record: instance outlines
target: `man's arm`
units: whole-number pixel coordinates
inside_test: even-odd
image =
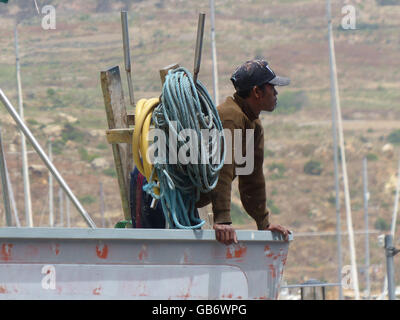
[[[234,178],[234,163],[225,163],[219,173],[218,183],[214,189],[211,193],[212,208],[214,215],[214,223],[219,224],[229,224],[232,222],[230,213],[231,207],[231,194],[232,182]],[[233,138],[233,131],[235,127],[233,121],[225,121],[223,124],[225,130],[227,129],[231,131],[231,135]],[[228,149],[227,152],[233,152],[232,146],[227,145],[222,147],[224,148],[229,147],[229,151]]]
[[[286,241],[288,241],[289,234],[291,233],[288,229],[280,225],[271,224],[269,221],[269,211],[266,205],[266,195],[265,178],[263,172],[264,148],[264,138],[262,126],[256,126],[255,133],[254,158],[254,171],[249,175],[243,175],[239,176],[239,188],[242,204],[248,214],[256,221],[258,230],[267,230],[282,233]]]
[[[232,182],[234,178],[234,165],[233,161],[230,163],[225,163],[219,173],[219,178],[216,187],[211,194],[211,198],[214,216],[214,228],[216,235],[216,239],[220,242],[229,245],[233,243],[237,243],[237,239],[235,230],[231,225],[232,222],[230,213],[231,209],[231,194]],[[230,136],[234,137],[235,124],[231,121],[224,121],[223,124],[224,129],[230,130]],[[231,145],[223,146],[223,148],[229,147],[228,151],[233,155],[233,142]]]
[[[269,225],[269,211],[266,206],[266,191],[265,180],[263,172],[264,150],[264,135],[261,123],[258,123],[255,128],[254,133],[254,148],[252,154],[246,154],[246,159],[253,156],[254,162],[254,169],[249,175],[239,175],[239,189],[241,201],[245,210],[256,222],[258,230],[265,230]],[[242,150],[246,150],[245,139],[242,146]]]

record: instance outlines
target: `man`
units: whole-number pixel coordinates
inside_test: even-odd
[[[274,87],[289,85],[290,79],[277,76],[270,68],[265,60],[252,60],[245,63],[236,69],[231,78],[236,91],[233,97],[228,97],[225,102],[217,107],[223,127],[231,131],[231,137],[234,137],[234,130],[242,130],[242,153],[246,148],[246,129],[254,130],[254,150],[249,151],[253,154],[245,156],[254,156],[254,170],[249,174],[239,175],[239,191],[242,204],[247,213],[256,221],[258,230],[267,230],[281,232],[287,241],[290,231],[280,225],[269,223],[269,211],[266,205],[266,196],[265,181],[263,173],[264,147],[264,141],[263,128],[259,116],[262,111],[272,112],[275,108],[277,103],[277,92]],[[225,163],[219,174],[218,185],[210,192],[202,195],[196,206],[200,208],[212,202],[214,217],[214,228],[217,240],[227,245],[237,242],[236,232],[231,225],[232,221],[230,213],[231,201],[231,189],[232,183],[236,176],[238,165],[234,158],[234,150],[232,150],[232,163]],[[234,141],[230,147],[235,146]]]

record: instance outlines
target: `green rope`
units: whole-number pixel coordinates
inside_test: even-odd
[[[169,226],[184,229],[192,229],[199,228],[206,222],[197,218],[195,205],[199,198],[201,192],[206,193],[214,189],[218,181],[219,172],[222,167],[225,156],[225,147],[222,157],[219,162],[213,163],[213,159],[220,154],[219,149],[210,152],[210,146],[221,146],[225,141],[222,125],[216,107],[206,89],[199,80],[195,85],[189,71],[183,67],[168,71],[163,88],[160,105],[153,112],[152,119],[156,128],[163,130],[166,135],[166,159],[154,163],[154,169],[158,177],[162,194],[158,197],[161,201],[164,213]],[[182,164],[177,159],[177,164],[168,164],[169,154],[169,134],[171,130],[173,141],[177,141],[176,152],[188,142],[178,134],[184,129],[192,129],[196,132],[199,149],[197,155],[197,163]],[[208,138],[204,146],[202,143],[204,139],[202,129],[216,130],[219,134]],[[151,178],[149,183],[142,189],[155,197],[152,191],[154,183]]]
[[[126,228],[127,225],[130,224],[132,225],[132,220],[125,220],[117,222],[115,226],[113,227],[116,228]]]

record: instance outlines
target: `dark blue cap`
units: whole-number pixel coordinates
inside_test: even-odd
[[[250,89],[256,86],[268,83],[272,85],[281,86],[285,86],[290,83],[290,79],[278,76],[274,72],[269,66],[267,61],[263,60],[252,60],[246,62],[237,68],[230,79],[234,86],[237,91],[242,91]]]

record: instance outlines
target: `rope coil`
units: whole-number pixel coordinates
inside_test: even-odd
[[[222,142],[225,146],[225,138],[223,134],[223,128],[216,107],[206,89],[199,80],[195,85],[191,74],[186,68],[181,67],[169,71],[166,77],[159,103],[159,99],[142,100],[138,102],[135,128],[132,147],[134,154],[135,163],[141,173],[146,176],[148,184],[143,187],[144,191],[161,200],[164,214],[170,228],[191,229],[200,228],[205,222],[197,217],[196,203],[200,197],[200,193],[206,193],[214,189],[218,181],[219,172],[222,167],[225,156],[225,147],[221,158],[220,158]],[[156,157],[153,166],[147,162],[146,155],[148,144],[147,138],[151,117],[156,129],[161,129],[166,137],[166,159]],[[189,143],[196,146],[190,149],[190,153],[195,150],[194,154],[190,154],[190,161],[186,163],[179,162],[179,154],[183,150],[187,157]],[[186,132],[195,133],[189,137]],[[159,188],[155,182],[159,181]],[[141,153],[143,161],[140,160]]]

